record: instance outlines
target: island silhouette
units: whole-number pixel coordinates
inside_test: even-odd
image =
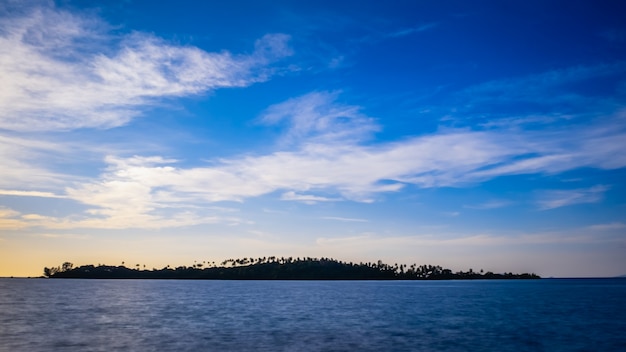
[[[76,267],[68,261],[57,267],[44,267],[44,277],[51,278],[110,279],[164,279],[229,280],[465,280],[488,279],[541,279],[538,275],[531,273],[518,274],[485,272],[481,269],[477,272],[473,270],[453,272],[440,266],[414,264],[410,265],[399,264],[389,265],[381,261],[361,263],[345,262],[330,258],[299,258],[270,256],[259,258],[228,259],[218,264],[214,262],[196,262],[191,266],[180,266],[173,268],[168,265],[164,268],[147,270],[139,264],[132,268],[125,267],[123,262],[121,266],[99,265],[85,265]]]

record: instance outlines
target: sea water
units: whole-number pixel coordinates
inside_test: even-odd
[[[565,279],[470,281],[235,281],[0,279],[0,351],[335,351],[626,351],[626,279]]]

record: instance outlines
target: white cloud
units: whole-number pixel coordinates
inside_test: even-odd
[[[602,185],[597,185],[590,188],[583,189],[563,190],[553,190],[545,191],[541,194],[537,203],[538,207],[542,210],[547,210],[577,204],[596,203],[602,200],[604,194],[610,187]]]
[[[491,200],[486,202],[473,205],[468,205],[464,206],[465,208],[472,209],[481,210],[494,209],[499,208],[506,207],[512,204],[512,202],[504,200]]]
[[[193,95],[219,88],[248,86],[253,83],[266,80],[272,73],[271,63],[292,53],[287,44],[289,37],[283,34],[269,34],[258,40],[252,55],[234,55],[228,52],[209,53],[195,47],[175,45],[148,34],[134,33],[117,38],[107,32],[107,25],[94,18],[88,18],[47,7],[38,7],[24,15],[3,18],[0,27],[0,76],[4,79],[0,88],[0,128],[23,131],[39,130],[43,131],[85,128],[108,128],[122,125],[141,113],[147,107],[158,103],[160,98]]]
[[[82,234],[64,233],[44,233],[37,235],[40,237],[51,239],[61,239],[80,240],[85,240],[91,238],[91,236]]]
[[[344,222],[369,222],[369,221],[365,219],[355,218],[335,217],[333,216],[325,216],[327,217],[323,217],[320,219],[328,220],[332,220]]]
[[[594,231],[606,231],[617,230],[626,229],[626,224],[625,224],[621,222],[611,222],[613,223],[600,224],[592,225],[587,228]]]
[[[7,218],[16,217],[20,215],[20,213],[14,210],[4,207],[0,207],[0,218]]]
[[[50,192],[32,191],[9,190],[6,190],[0,189],[0,196],[14,196],[31,197],[54,198],[67,198],[64,196],[55,194]]]
[[[1,187],[7,195],[66,197],[90,207],[87,213],[71,219],[30,219],[31,223],[46,224],[55,227],[102,227],[106,228],[183,226],[211,222],[242,222],[205,210],[207,203],[234,201],[280,192],[281,199],[309,203],[343,200],[373,202],[380,193],[399,191],[409,185],[420,187],[463,186],[507,175],[562,172],[582,167],[612,169],[626,167],[626,110],[560,128],[541,117],[519,118],[512,129],[505,124],[492,124],[487,130],[443,129],[431,134],[407,137],[393,142],[372,142],[371,138],[380,128],[375,119],[364,114],[361,107],[338,102],[340,93],[318,91],[271,106],[258,118],[261,123],[285,129],[275,152],[231,157],[192,167],[182,167],[177,160],[156,156],[119,157],[113,151],[105,160],[107,167],[94,179],[79,178],[50,171],[41,162],[54,154],[71,155],[70,145],[0,135]],[[25,16],[5,19],[0,26],[0,75],[6,83],[0,86],[0,128],[28,131],[120,126],[162,98],[198,94],[218,88],[244,86],[267,79],[274,72],[271,63],[292,53],[285,34],[271,34],[259,39],[252,54],[208,53],[195,47],[174,45],[151,35],[138,33],[113,38],[105,23],[44,7]],[[538,99],[549,87],[625,71],[623,63],[557,71],[516,80],[491,82],[463,92],[479,99]],[[597,200],[603,191],[589,194],[549,193],[539,202],[544,209]],[[544,123],[543,130],[520,130],[529,120]],[[484,209],[504,206],[493,202],[475,206]],[[58,186],[63,182],[68,184],[63,195]],[[515,90],[522,86],[531,88],[523,93]]]
[[[5,207],[0,207],[0,229],[7,230],[11,230],[24,228],[28,226],[25,222],[20,219],[21,213],[12,209]]]
[[[422,25],[397,31],[389,35],[389,37],[401,37],[425,31],[433,28],[437,26],[439,24],[437,23],[428,23]]]
[[[317,93],[288,101],[286,108],[279,104],[269,109],[270,113],[263,115],[267,122],[288,121],[285,133],[294,139],[290,151],[278,151],[263,155],[248,155],[212,161],[208,164],[189,168],[181,167],[178,161],[157,156],[125,158],[110,156],[105,159],[108,166],[96,181],[76,182],[66,189],[66,196],[91,207],[89,213],[95,227],[112,222],[121,226],[178,226],[206,222],[236,221],[229,218],[197,215],[195,207],[221,201],[240,201],[280,191],[282,200],[310,203],[344,200],[373,202],[377,194],[398,191],[410,184],[421,187],[463,186],[505,175],[543,173],[553,173],[581,167],[614,168],[626,166],[626,159],[617,157],[624,148],[623,144],[612,143],[625,136],[623,120],[618,117],[593,121],[576,132],[569,126],[567,130],[535,131],[519,134],[506,130],[474,131],[463,129],[451,129],[395,142],[366,144],[368,133],[356,133],[346,140],[336,137],[344,124],[333,121],[340,116],[349,116],[347,124],[364,124],[368,132],[372,130],[372,120],[358,113],[358,107],[349,107],[335,102],[334,94]],[[571,204],[599,201],[607,188],[602,185],[589,190],[555,191],[545,193],[538,203],[543,210]],[[475,206],[483,209],[504,206],[502,202],[493,202]],[[293,108],[301,104],[309,108],[301,110]]]
[[[316,244],[320,246],[335,246],[341,248],[369,248],[373,249],[396,248],[403,248],[407,249],[429,247],[454,247],[465,248],[473,246],[478,247],[518,246],[523,245],[570,244],[574,245],[579,244],[585,245],[591,243],[605,242],[612,243],[625,243],[623,238],[591,236],[586,229],[576,228],[566,232],[541,232],[512,234],[504,236],[486,233],[468,234],[453,234],[447,233],[399,236],[384,236],[372,234],[357,236],[329,238],[321,237],[316,239]]]
[[[517,158],[513,158],[505,163],[475,172],[474,176],[478,178],[490,178],[505,175],[540,173],[547,173],[554,174],[582,167],[590,167],[604,169],[616,169],[626,166],[626,157],[624,153],[626,146],[622,141],[626,139],[626,113],[623,109],[613,115],[594,119],[587,119],[585,124],[546,128],[541,131],[528,131],[524,132],[504,130],[497,130],[501,135],[520,142],[526,147],[526,153],[519,153]],[[501,147],[507,148],[513,145],[514,141],[502,141]]]
[[[48,167],[48,162],[59,159],[61,154],[65,156],[72,153],[65,145],[49,142],[41,138],[35,138],[31,139],[14,136],[8,136],[0,133],[0,164],[2,168],[2,172],[0,172],[0,188],[11,189],[17,189],[25,187],[32,187],[38,189],[44,189],[53,186],[57,186],[64,182],[76,180],[76,177],[53,171]]]
[[[109,167],[97,182],[78,182],[76,187],[67,187],[63,195],[50,192],[11,190],[0,190],[0,195],[53,198],[64,198],[78,202],[88,207],[86,211],[66,217],[45,216],[38,214],[23,214],[5,209],[0,214],[0,228],[11,228],[40,227],[51,229],[94,228],[116,229],[123,228],[153,228],[176,227],[210,223],[240,224],[246,221],[227,214],[235,211],[231,208],[208,206],[198,207],[198,197],[191,194],[185,196],[183,192],[179,195],[166,191],[163,177],[175,169],[161,164],[175,162],[175,160],[154,157],[148,158],[134,157],[126,159],[107,158]]]
[[[337,201],[342,200],[337,198],[331,198],[319,196],[304,194],[297,194],[292,191],[284,193],[281,197],[282,200],[299,201],[303,202],[307,204],[314,204],[318,202],[322,202]]]
[[[362,140],[379,129],[373,119],[362,114],[359,107],[337,103],[338,92],[315,92],[268,107],[260,118],[261,122],[267,124],[276,124],[283,122],[288,126],[283,138],[283,143],[300,143],[304,140],[308,142],[327,143],[340,141],[344,144]]]

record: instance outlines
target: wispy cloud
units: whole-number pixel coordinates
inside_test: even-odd
[[[86,215],[92,220],[80,222],[85,226],[112,224],[119,226],[178,226],[210,222],[238,221],[218,215],[198,214],[197,205],[225,201],[242,201],[280,191],[282,200],[312,203],[343,200],[374,202],[376,194],[399,191],[408,184],[423,187],[462,186],[506,175],[548,173],[555,173],[582,167],[610,169],[626,166],[626,157],[620,158],[615,155],[625,155],[621,141],[626,139],[624,119],[620,117],[591,121],[574,133],[573,128],[533,131],[521,134],[507,130],[474,131],[465,129],[449,129],[390,143],[369,143],[369,134],[361,132],[349,133],[346,126],[365,126],[362,131],[372,131],[373,120],[358,113],[358,107],[336,103],[334,94],[314,93],[288,102],[289,108],[272,107],[272,121],[288,120],[284,133],[294,139],[287,150],[258,155],[247,155],[212,161],[210,164],[187,168],[180,166],[178,161],[157,156],[127,158],[112,156],[106,158],[107,167],[97,180],[73,183],[62,195],[91,207]],[[599,201],[607,186],[598,186],[588,190],[554,191],[545,193],[538,202],[541,209],[550,209],[571,204]],[[504,206],[500,201],[474,206],[483,208]],[[350,117],[344,122],[334,121],[344,116]],[[301,110],[293,108],[302,105],[310,108]],[[344,139],[337,136],[346,134],[351,138]]]
[[[500,208],[509,206],[513,203],[512,202],[504,200],[491,200],[486,202],[477,204],[469,205],[465,205],[464,208],[480,210],[484,210]]]
[[[306,194],[298,194],[292,191],[284,193],[281,197],[282,200],[294,201],[298,201],[303,202],[307,204],[314,204],[318,202],[322,202],[337,201],[342,200],[337,198],[331,198]]]
[[[419,26],[403,29],[393,33],[389,34],[389,37],[400,37],[410,35],[416,33],[422,32],[433,28],[437,26],[439,24],[437,23],[428,23]]]
[[[0,207],[0,229],[9,230],[19,229],[24,228],[29,225],[23,221],[19,218],[21,214],[15,210],[5,207]]]
[[[364,235],[347,237],[331,238],[321,237],[316,239],[316,244],[319,246],[340,246],[352,244],[357,245],[366,245],[372,238],[374,234],[362,234]]]
[[[91,236],[83,234],[63,233],[42,233],[44,234],[39,234],[38,237],[41,237],[49,239],[60,239],[79,240],[86,240],[90,238],[91,238]]]
[[[551,101],[554,103],[555,96],[543,96],[541,94],[549,91],[556,92],[554,88],[558,88],[558,92],[571,96],[572,91],[569,85],[573,83],[582,82],[592,79],[622,75],[626,72],[626,62],[618,62],[584,66],[575,66],[526,76],[488,82],[473,86],[459,93],[466,97],[472,97],[475,102],[488,100],[513,101]]]
[[[44,131],[83,128],[105,128],[123,125],[163,98],[200,94],[218,88],[247,86],[256,82],[267,80],[273,71],[269,64],[293,53],[287,44],[289,36],[282,34],[268,34],[255,42],[255,51],[249,55],[235,55],[228,52],[210,53],[195,47],[175,45],[149,34],[135,32],[119,37],[109,34],[107,25],[95,18],[76,15],[50,7],[36,7],[25,15],[6,15],[0,22],[0,75],[3,79],[0,95],[0,128],[23,131],[39,130]]]
[[[48,142],[31,132],[120,126],[168,98],[202,94],[219,88],[244,87],[267,79],[276,72],[275,62],[292,54],[287,34],[268,34],[257,40],[251,54],[239,55],[224,51],[211,53],[192,46],[177,45],[147,33],[113,34],[108,25],[93,17],[81,16],[44,6],[0,20],[0,128],[16,134],[0,134],[0,196],[64,198],[86,207],[85,212],[64,219],[32,214],[4,216],[5,226],[35,226],[55,228],[155,228],[214,223],[241,223],[245,221],[210,207],[220,201],[240,202],[269,194],[286,201],[298,201],[310,204],[343,200],[373,203],[381,194],[400,191],[410,185],[421,188],[470,185],[506,175],[557,173],[583,167],[610,169],[626,167],[626,113],[618,103],[580,124],[555,125],[543,115],[515,121],[516,129],[505,123],[461,128],[444,128],[428,134],[407,136],[395,141],[376,141],[373,137],[381,129],[378,120],[365,114],[363,107],[342,102],[340,92],[317,91],[274,104],[259,115],[257,122],[283,131],[281,137],[269,152],[227,156],[194,166],[155,153],[150,156],[107,150],[87,179],[49,166],[47,160],[57,155],[72,156],[77,145]],[[571,68],[517,79],[487,82],[460,93],[458,98],[469,106],[486,101],[546,101],[552,88],[574,82],[626,72],[626,64],[612,64]],[[539,203],[543,209],[598,200],[607,189],[593,189],[567,193],[547,192]],[[397,37],[434,28],[434,23],[398,31]],[[544,130],[523,129],[531,120],[545,125]],[[482,210],[502,206],[494,202],[473,206]]]
[[[33,197],[52,198],[66,198],[66,196],[58,195],[50,192],[32,191],[9,190],[6,190],[0,189],[0,195],[11,196]]]
[[[373,119],[361,113],[359,106],[347,105],[336,102],[340,92],[314,92],[269,107],[260,118],[261,123],[271,125],[283,123],[287,126],[282,139],[283,143],[296,143],[308,142],[327,143],[341,141],[341,143],[353,143],[368,137],[374,132],[379,130]]]
[[[612,79],[625,81],[626,77],[626,62],[622,61],[592,65],[568,67],[536,74],[491,81],[469,87],[454,94],[455,99],[447,102],[445,109],[452,105],[457,112],[452,116],[463,116],[459,119],[451,118],[456,124],[483,122],[483,126],[499,128],[508,125],[512,128],[518,128],[524,125],[539,124],[544,125],[551,122],[565,121],[578,118],[586,118],[623,108],[623,92],[617,87],[599,96],[580,89],[583,84],[593,87],[599,79]]]
[[[20,213],[14,210],[4,207],[0,207],[0,218],[6,218],[15,217],[20,215]]]
[[[56,143],[47,141],[39,135],[33,138],[6,135],[0,132],[0,165],[2,165],[2,172],[0,172],[0,188],[11,189],[26,187],[33,189],[48,189],[51,187],[56,187],[68,181],[72,181],[77,179],[75,176],[67,175],[60,171],[53,171],[48,163],[57,160],[72,154],[72,150],[62,143]]]
[[[421,235],[393,236],[383,236],[375,234],[368,234],[356,236],[329,238],[321,237],[316,240],[317,246],[337,247],[337,249],[366,248],[382,250],[393,248],[413,248],[458,247],[465,248],[469,246],[484,247],[500,247],[524,245],[568,244],[573,245],[583,245],[591,243],[606,242],[624,243],[624,238],[606,237],[599,237],[595,234],[589,234],[586,229],[576,228],[566,232],[557,231],[551,232],[535,232],[506,235],[496,235],[488,233],[464,234],[449,233],[434,235],[429,234]]]
[[[602,200],[605,192],[610,188],[604,185],[597,185],[590,188],[583,189],[563,190],[555,190],[543,191],[537,202],[538,207],[542,210],[547,210],[577,204],[596,203]]]
[[[621,222],[611,222],[613,223],[600,224],[592,225],[587,228],[594,231],[606,231],[617,230],[626,229],[626,224],[625,224]]]
[[[323,217],[320,219],[328,220],[332,220],[344,222],[369,222],[369,220],[357,218],[347,218],[343,217],[325,216],[327,217]]]

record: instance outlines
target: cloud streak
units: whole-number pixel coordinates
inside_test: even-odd
[[[583,189],[563,190],[553,190],[545,191],[541,194],[537,203],[540,210],[548,210],[577,204],[596,203],[602,200],[604,194],[610,187],[603,185],[597,185],[590,188]]]
[[[49,7],[38,7],[24,15],[2,18],[0,29],[0,76],[4,77],[0,91],[0,128],[19,131],[33,131],[68,130],[82,128],[109,128],[123,125],[143,112],[146,108],[160,103],[160,99],[200,94],[219,88],[242,87],[266,80],[274,73],[271,63],[293,54],[287,43],[290,37],[283,34],[267,34],[255,43],[255,51],[249,55],[235,55],[228,52],[210,53],[192,46],[174,45],[152,35],[137,32],[116,37],[109,33],[107,25],[94,18],[81,17]]]
[[[422,25],[397,31],[389,35],[389,37],[401,37],[429,30],[437,26],[439,24],[437,23],[428,23]]]
[[[327,217],[323,217],[320,219],[328,220],[332,220],[344,222],[369,222],[369,220],[357,218],[349,218],[341,217],[329,216],[325,216]]]
[[[621,222],[611,222],[613,223],[602,224],[598,224],[589,226],[588,229],[596,231],[606,231],[619,230],[626,229],[626,224],[625,224]]]
[[[337,198],[331,198],[319,196],[304,194],[298,194],[292,191],[284,193],[281,197],[282,200],[294,201],[298,201],[303,202],[306,204],[315,204],[318,202],[326,202],[337,201],[342,200]]]
[[[331,143],[339,141],[344,144],[351,143],[366,139],[379,129],[373,118],[366,116],[360,112],[361,107],[337,103],[339,92],[313,92],[300,97],[290,99],[284,102],[270,106],[260,117],[260,122],[267,125],[283,124],[287,126],[282,138],[283,145],[288,144],[300,143],[304,140],[317,143]]]
[[[67,198],[64,196],[58,195],[50,192],[32,191],[7,190],[0,189],[0,195],[9,196],[31,197],[52,198]]]
[[[398,191],[410,185],[422,188],[468,185],[507,175],[556,173],[583,167],[612,169],[626,166],[626,159],[622,140],[626,140],[624,119],[621,114],[609,119],[598,119],[584,126],[519,133],[509,130],[474,131],[463,129],[452,129],[389,143],[368,143],[368,133],[377,127],[372,119],[358,113],[359,108],[334,102],[336,95],[328,93],[313,93],[273,106],[262,117],[272,116],[271,121],[286,121],[285,134],[293,139],[289,150],[272,152],[264,155],[248,155],[212,161],[210,165],[201,165],[189,168],[179,167],[179,161],[158,156],[125,158],[113,156],[106,157],[107,169],[96,181],[77,182],[65,190],[65,196],[90,207],[87,214],[95,219],[81,222],[86,226],[103,226],[108,223],[118,226],[178,226],[206,222],[236,221],[218,216],[201,217],[192,207],[203,204],[227,201],[239,202],[280,191],[282,200],[314,203],[343,200],[372,203],[380,194]],[[545,210],[573,204],[597,202],[608,188],[604,185],[591,188],[569,191],[548,191],[538,201],[538,207]],[[353,124],[368,132],[346,132]],[[499,203],[482,205],[482,209],[503,206]],[[301,110],[293,106],[309,107]]]
[[[491,200],[486,202],[478,204],[470,205],[465,205],[464,208],[479,210],[485,210],[501,208],[506,207],[511,205],[512,203],[511,201],[501,200]]]
[[[31,189],[41,190],[55,188],[70,181],[75,181],[78,177],[66,174],[61,171],[55,171],[50,167],[51,163],[75,154],[68,146],[62,143],[56,143],[46,140],[39,135],[34,138],[6,135],[0,132],[0,164],[2,168],[0,175],[0,188],[7,189],[12,189],[17,192],[26,185]]]
[[[110,150],[95,177],[79,177],[52,170],[45,161],[57,155],[74,156],[73,146],[25,137],[37,130],[52,131],[122,126],[165,99],[206,93],[219,88],[243,87],[269,79],[276,71],[275,63],[293,54],[286,34],[268,34],[257,40],[251,54],[239,55],[225,51],[210,53],[193,46],[176,45],[147,33],[113,34],[108,25],[94,18],[81,16],[43,6],[18,16],[1,18],[0,27],[0,127],[9,133],[0,135],[0,160],[4,169],[0,177],[0,195],[69,199],[87,207],[83,213],[70,218],[53,218],[28,214],[6,218],[25,226],[118,228],[135,227],[158,228],[222,222],[243,223],[241,219],[225,216],[206,207],[218,202],[239,202],[269,194],[281,200],[312,204],[345,200],[368,203],[407,188],[464,187],[503,176],[527,174],[554,174],[585,167],[609,170],[626,167],[626,110],[619,104],[585,119],[585,124],[574,118],[567,124],[552,124],[552,120],[534,115],[526,119],[508,118],[515,124],[497,123],[470,128],[441,128],[435,132],[389,141],[377,141],[373,138],[382,128],[377,119],[366,115],[361,106],[342,103],[338,91],[316,91],[272,105],[259,115],[256,122],[283,131],[272,151],[262,154],[251,153],[225,157],[193,166],[183,166],[181,161],[157,155],[125,156]],[[456,96],[469,107],[486,102],[539,101],[556,87],[626,72],[626,64],[612,64],[572,68],[516,79],[490,82],[464,90]],[[552,209],[573,204],[597,202],[608,188],[600,186],[569,191],[547,191],[536,201],[541,210]],[[467,207],[492,210],[509,203],[491,202]],[[434,23],[397,33],[404,35],[433,28]],[[528,122],[545,124],[542,129],[524,129]],[[591,105],[607,107],[605,99],[598,99]]]

